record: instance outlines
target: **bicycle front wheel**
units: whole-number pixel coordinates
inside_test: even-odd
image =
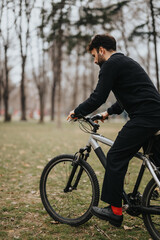
[[[97,178],[93,170],[89,164],[83,160],[78,161],[76,169],[71,183],[71,187],[66,192],[66,186],[71,175],[73,168],[75,165],[74,156],[70,155],[61,155],[54,158],[47,164],[42,173],[40,183],[40,193],[43,204],[46,210],[53,219],[62,223],[65,223],[73,226],[77,226],[82,224],[89,220],[92,216],[91,211],[92,206],[97,206],[99,199],[99,186]],[[76,188],[72,188],[77,180],[79,178]],[[81,172],[80,177],[77,177],[80,172]]]
[[[153,180],[155,179],[151,179],[149,183],[147,185],[144,191],[144,193],[142,199],[142,205],[146,207],[151,207],[156,210],[160,210],[160,190],[155,181]],[[158,213],[153,214],[147,213],[143,213],[143,217],[144,223],[148,231],[154,240],[160,240],[160,215],[156,214]]]

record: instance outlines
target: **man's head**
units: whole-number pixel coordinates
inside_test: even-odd
[[[94,58],[94,62],[100,66],[116,51],[116,41],[113,36],[106,34],[102,34],[104,35],[96,35],[91,41],[88,46],[88,50],[92,55]]]

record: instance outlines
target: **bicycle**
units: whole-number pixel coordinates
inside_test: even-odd
[[[101,115],[98,114],[92,117],[83,117],[78,120],[81,129],[91,134],[90,135],[88,143],[84,148],[80,148],[78,152],[73,155],[65,155],[67,154],[60,155],[50,160],[43,170],[40,181],[40,194],[43,205],[50,216],[56,221],[74,226],[78,226],[88,221],[92,216],[91,210],[92,206],[97,206],[99,201],[99,195],[100,193],[98,180],[94,171],[87,161],[92,148],[105,169],[106,157],[98,142],[109,146],[113,146],[113,141],[97,133],[100,125],[94,122],[95,120],[99,120]],[[132,192],[127,194],[124,190],[123,195],[124,208],[129,215],[133,216],[138,216],[142,214],[142,217],[146,228],[153,239],[160,240],[160,226],[159,222],[160,208],[160,174],[159,170],[150,158],[151,141],[145,154],[139,152],[134,156],[143,161]],[[147,168],[151,174],[152,178],[146,186],[142,195],[138,190],[146,168]]]

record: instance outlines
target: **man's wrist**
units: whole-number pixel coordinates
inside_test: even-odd
[[[103,116],[103,120],[105,120],[109,115],[107,111],[104,112],[100,114]]]

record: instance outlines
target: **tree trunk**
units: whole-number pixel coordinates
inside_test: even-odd
[[[58,110],[57,115],[58,127],[61,127],[61,73],[62,57],[62,39],[63,31],[61,28],[59,31],[59,40],[57,45],[58,49],[56,50],[58,50],[57,63],[57,76],[58,92]]]
[[[95,77],[94,70],[94,66],[93,59],[91,59],[91,63],[90,68],[91,68],[90,79],[90,91],[91,93],[94,89]]]
[[[45,108],[44,104],[45,106],[44,102],[46,90],[46,83],[47,85],[46,78],[46,73],[45,62],[45,58],[44,43],[44,39],[42,39],[42,81],[40,87],[40,92],[41,96],[40,103],[40,121],[41,123],[44,122],[44,106]],[[43,34],[43,30],[42,28],[42,32]]]
[[[86,100],[87,96],[87,82],[86,69],[84,69],[83,74],[83,91],[82,89],[83,95],[83,101]],[[85,57],[84,59],[84,67],[86,63],[85,61]]]
[[[25,87],[25,70],[26,56],[23,56],[22,59],[22,67],[21,82],[20,88],[21,90],[21,120],[27,121],[26,120],[26,102]]]
[[[150,61],[151,57],[150,50],[150,44],[151,40],[150,33],[149,35],[147,41],[147,64],[146,69],[149,76],[150,74]],[[149,34],[151,31],[151,28],[149,22],[150,12],[149,14],[148,3],[146,8],[148,9],[146,9],[147,13],[147,24],[148,30]]]
[[[9,106],[8,108],[9,96],[9,79],[8,72],[9,74],[8,65],[8,58],[7,54],[8,50],[8,46],[6,44],[5,47],[5,78],[4,91],[3,95],[4,103],[5,113],[5,117],[4,121],[6,122],[11,120],[11,116],[9,115],[8,110]]]
[[[124,46],[126,51],[126,55],[129,56],[128,45],[127,39],[125,35],[125,31],[126,33],[125,28],[125,24],[124,19],[123,8],[121,8],[120,13],[121,16],[120,19],[122,30],[121,32],[123,41],[124,41]]]
[[[52,67],[53,79],[51,93],[51,121],[54,121],[55,117],[55,96],[56,92],[57,80],[57,62],[56,51],[57,47],[56,49],[55,45],[53,45],[51,51]]]
[[[78,89],[79,75],[80,56],[79,54],[80,46],[78,43],[77,50],[77,54],[76,69],[75,67],[76,71],[74,82],[73,94],[72,109],[76,109],[75,108],[77,105]]]
[[[157,87],[158,91],[160,91],[159,84],[159,72],[158,63],[157,48],[157,40],[156,38],[157,36],[155,22],[154,8],[153,4],[153,0],[150,0],[150,6],[152,21],[153,37],[154,45],[155,59],[156,73],[157,83]]]
[[[44,121],[44,96],[43,89],[39,94],[40,108],[40,121],[38,122],[43,123]]]
[[[56,47],[57,45],[57,76],[58,92],[58,110],[57,115],[58,125],[56,126],[61,127],[61,78],[62,68],[61,70],[62,64],[62,49],[63,35],[63,31],[62,27],[63,21],[63,9],[65,5],[65,1],[67,0],[62,0],[61,3],[60,15],[59,19],[59,23],[58,38],[56,41],[57,42]]]
[[[2,112],[2,97],[3,99],[2,94],[2,88],[3,86],[2,85],[4,80],[3,77],[4,77],[3,74],[3,66],[2,68],[3,62],[1,58],[0,59],[0,117],[2,113],[1,110]],[[0,47],[0,57],[1,55],[1,45]]]
[[[1,114],[2,108],[2,77],[3,75],[1,71],[0,76],[0,117],[2,113]],[[2,64],[1,62],[0,64]]]
[[[8,94],[6,89],[5,88],[3,96],[4,102],[5,116],[4,122],[5,121],[6,122],[11,120],[10,116],[8,112]]]
[[[56,87],[56,83],[55,78],[52,86],[51,99],[51,121],[54,121],[55,115],[55,99]]]

